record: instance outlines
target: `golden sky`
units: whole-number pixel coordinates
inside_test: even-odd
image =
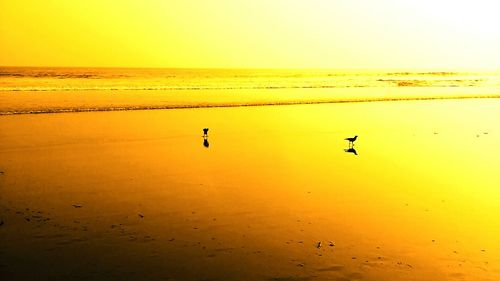
[[[481,68],[500,69],[500,2],[492,0],[459,1],[449,0],[233,0],[74,0],[0,0],[0,65],[39,66],[95,66],[162,67],[279,68],[424,68],[428,69]]]

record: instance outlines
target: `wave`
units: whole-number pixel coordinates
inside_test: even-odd
[[[389,72],[363,71],[359,72],[349,71],[342,71],[302,69],[193,69],[171,68],[94,68],[56,67],[0,67],[0,77],[29,78],[83,79],[148,78],[255,78],[295,78],[318,77],[373,76],[443,76],[474,75],[474,73],[456,72],[441,72],[437,71],[429,72]]]
[[[49,87],[45,86],[41,87],[16,87],[0,86],[0,91],[17,92],[74,91],[176,91],[219,90],[261,90],[284,89],[329,89],[340,88],[393,87],[436,87],[440,88],[445,87],[479,87],[484,80],[478,79],[432,80],[434,81],[413,79],[409,80],[395,79],[377,79],[378,84],[374,83],[364,83],[360,84],[350,83],[339,84],[301,85],[276,85],[270,84],[264,85],[220,86],[204,86],[200,85],[192,86],[150,86],[120,86],[72,87]]]
[[[163,86],[153,87],[149,86],[129,87],[78,87],[74,88],[70,87],[44,87],[40,88],[22,87],[0,87],[0,91],[7,91],[14,92],[25,91],[29,92],[34,91],[159,91],[164,90],[164,91],[187,90],[243,90],[276,89],[309,89],[332,88],[348,88],[352,87],[356,88],[363,87],[369,87],[369,85],[344,85],[346,86],[333,85],[300,86],[275,86],[269,85],[267,86]]]
[[[458,72],[389,72],[391,73],[387,73],[387,75],[392,76],[456,76],[462,74]]]
[[[396,72],[378,71],[366,72],[319,70],[266,70],[244,69],[133,69],[111,68],[66,68],[0,67],[0,91],[12,92],[25,91],[35,92],[42,91],[160,91],[183,90],[241,90],[264,89],[306,89],[384,87],[453,87],[500,86],[500,73],[432,72]]]
[[[355,103],[378,102],[413,101],[438,100],[482,99],[496,99],[500,98],[500,94],[492,95],[467,95],[445,96],[405,97],[391,97],[355,99],[335,99],[313,100],[280,101],[258,102],[226,103],[211,103],[189,104],[163,105],[150,105],[110,106],[68,107],[47,108],[8,110],[0,111],[0,115],[40,114],[67,113],[94,112],[117,111],[148,110],[162,110],[185,109],[208,108],[246,107],[257,106],[273,106],[296,105],[330,104],[343,103]]]

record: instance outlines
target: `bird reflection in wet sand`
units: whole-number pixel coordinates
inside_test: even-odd
[[[203,146],[207,148],[209,147],[208,136],[204,136],[203,139],[204,137]]]
[[[356,155],[358,155],[356,150],[352,147],[351,147],[347,149],[345,149],[343,150],[347,153],[352,153]]]

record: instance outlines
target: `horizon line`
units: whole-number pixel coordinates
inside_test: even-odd
[[[59,65],[55,66],[37,65],[0,65],[0,68],[69,68],[82,69],[86,68],[109,69],[166,69],[189,70],[197,69],[198,70],[324,70],[347,71],[363,71],[376,70],[399,71],[397,72],[406,71],[445,72],[476,71],[500,71],[500,67],[496,68],[484,67],[469,67],[465,68],[451,67],[435,67],[437,68],[429,67],[379,67],[347,68],[329,67],[186,67],[172,66],[168,67],[152,66],[67,66]]]

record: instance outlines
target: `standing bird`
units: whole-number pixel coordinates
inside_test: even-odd
[[[203,128],[204,135],[203,136],[204,142],[203,140],[203,145],[206,149],[207,148],[209,147],[208,136],[208,130],[210,129],[206,128]]]
[[[347,138],[344,139],[349,141],[349,145],[354,145],[354,140],[355,142],[358,136],[356,135],[355,137]]]

